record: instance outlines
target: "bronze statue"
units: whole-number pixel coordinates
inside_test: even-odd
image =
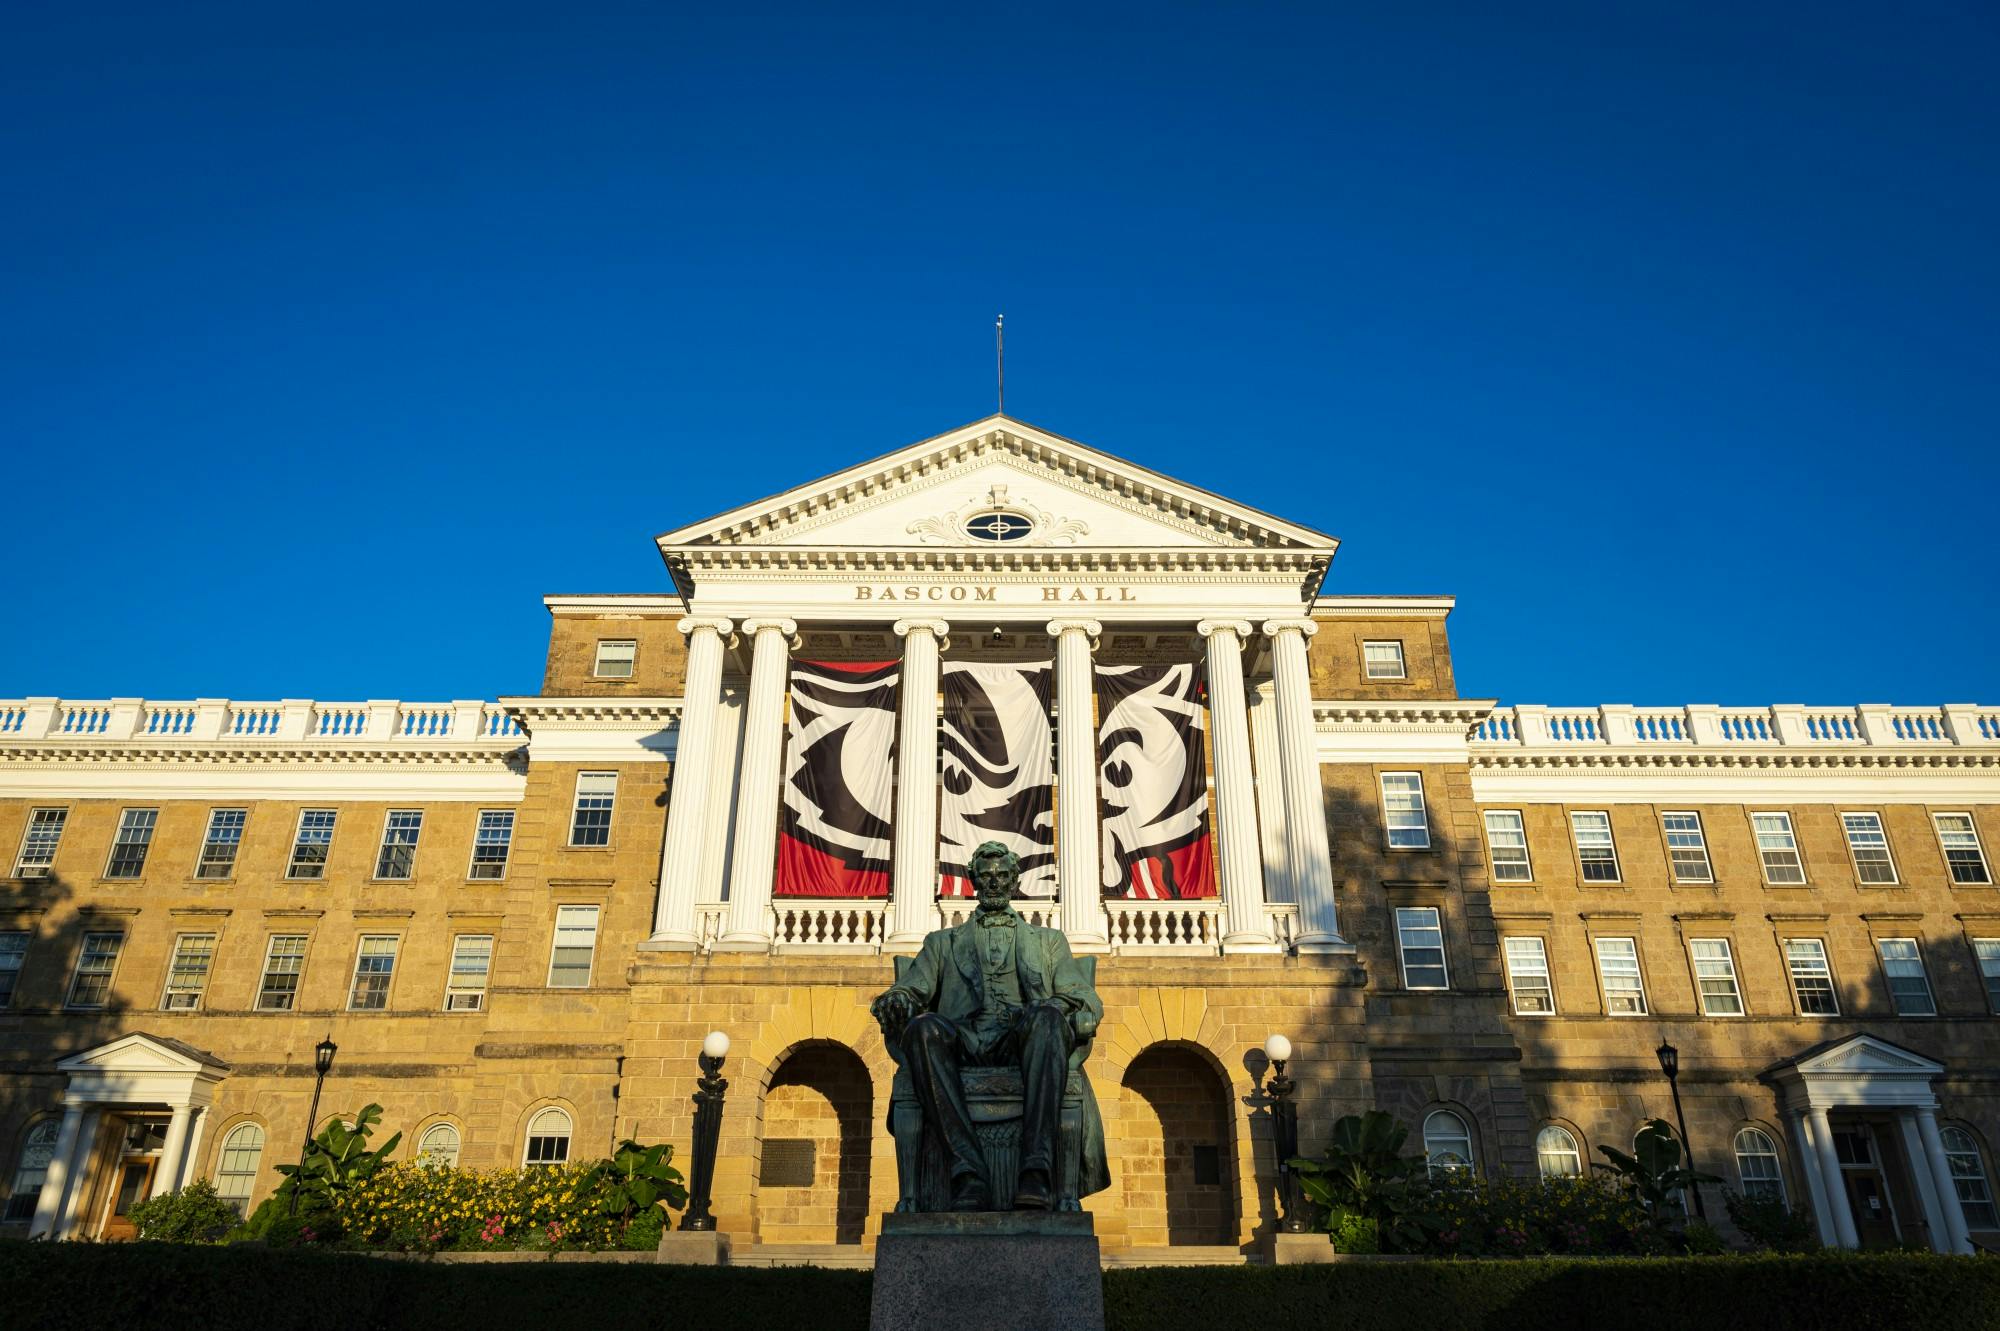
[[[1032,926],[1011,906],[1020,871],[1017,857],[997,842],[977,848],[968,866],[979,904],[973,916],[955,928],[932,931],[907,967],[899,959],[897,980],[870,1007],[899,1065],[889,1118],[903,1175],[898,1210],[939,1209],[1080,1209],[1079,1199],[1109,1186],[1101,1118],[1082,1065],[1103,1013],[1093,984],[1094,959],[1077,960],[1060,930]],[[931,1164],[949,1170],[948,1198],[919,1187],[926,1151]]]

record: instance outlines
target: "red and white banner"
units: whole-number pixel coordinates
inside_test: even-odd
[[[1204,666],[1196,664],[1102,666],[1096,669],[1099,716],[1098,749],[1103,891],[1107,897],[1143,899],[1213,898],[1217,892],[1207,794],[1205,738],[1207,697]]]
[[[773,890],[774,898],[885,898],[889,895],[893,802],[892,782],[901,662],[841,663],[794,660],[791,669],[790,716],[782,793],[782,820]]]
[[[947,661],[941,671],[943,706],[940,745],[939,894],[965,897],[973,892],[967,876],[970,854],[985,841],[999,841],[1020,858],[1020,895],[1051,900],[1056,894],[1052,738],[1052,663],[992,664]]]

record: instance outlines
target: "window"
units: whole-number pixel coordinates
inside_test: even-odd
[[[111,879],[127,879],[139,877],[144,868],[157,818],[157,809],[126,809],[122,814],[104,876]]]
[[[256,1005],[257,1010],[284,1011],[293,1009],[302,973],[308,938],[304,935],[275,935],[270,938]]]
[[[558,1108],[550,1107],[538,1111],[530,1121],[524,1153],[524,1166],[562,1165],[568,1161],[572,1128],[570,1119],[566,1112]]]
[[[1940,1136],[1967,1228],[1985,1230],[2000,1229],[2000,1213],[1996,1207],[1977,1143],[1970,1133],[1960,1127],[1946,1126],[1941,1129]]]
[[[1532,882],[1532,871],[1522,815],[1519,811],[1488,811],[1484,815],[1493,878],[1495,882]]]
[[[585,987],[589,986],[600,908],[590,905],[567,905],[558,907],[548,982],[548,987]]]
[[[1823,940],[1815,938],[1793,938],[1785,941],[1785,956],[1800,1015],[1839,1016],[1839,1006]]]
[[[1901,1016],[1936,1016],[1936,1007],[1917,942],[1913,939],[1878,939],[1878,947],[1896,1013]]]
[[[400,880],[411,878],[414,856],[422,828],[423,814],[421,810],[392,810],[387,815],[374,876],[378,879]]]
[[[166,1010],[194,1010],[199,1006],[211,968],[216,941],[215,934],[194,934],[177,937],[170,964],[168,978],[162,1005]]]
[[[1448,982],[1439,911],[1430,907],[1405,907],[1395,909],[1398,943],[1406,989],[1438,990],[1448,988]]]
[[[92,932],[84,935],[67,1002],[71,1008],[99,1008],[104,1006],[110,994],[111,983],[117,960],[122,949],[124,934],[117,932]]]
[[[33,808],[30,812],[15,870],[16,877],[29,878],[46,876],[49,871],[66,825],[68,808]]]
[[[4,1216],[6,1222],[25,1222],[33,1218],[50,1163],[54,1154],[60,1129],[60,1118],[50,1117],[38,1121],[25,1136],[14,1182]]]
[[[1470,1134],[1464,1120],[1457,1114],[1448,1110],[1437,1110],[1428,1115],[1423,1123],[1423,1139],[1426,1159],[1430,1175],[1435,1178],[1453,1175],[1470,1176],[1474,1167]]]
[[[1575,1136],[1562,1126],[1550,1125],[1542,1128],[1535,1140],[1540,1176],[1544,1179],[1580,1177],[1583,1173],[1581,1152]]]
[[[1856,872],[1858,882],[1873,885],[1895,885],[1898,879],[1879,814],[1873,813],[1843,813],[1841,818],[1847,844]]]
[[[399,943],[397,936],[362,936],[360,941],[349,1005],[350,1010],[371,1011],[386,1009]]]
[[[1545,941],[1539,937],[1510,937],[1504,940],[1505,957],[1513,1009],[1517,1015],[1552,1015],[1555,1011]]]
[[[1766,882],[1772,885],[1803,885],[1807,881],[1788,813],[1753,813],[1752,822]]]
[[[450,1123],[438,1123],[427,1129],[419,1139],[417,1157],[419,1164],[435,1167],[451,1168],[456,1166],[460,1154],[461,1138],[458,1129]]]
[[[1363,652],[1366,678],[1373,680],[1400,680],[1406,678],[1406,671],[1403,642],[1399,641],[1371,641],[1363,643]]]
[[[477,1011],[482,1007],[490,970],[493,939],[491,935],[460,935],[454,941],[445,1005],[446,1011]]]
[[[1698,994],[1703,1016],[1740,1016],[1745,1013],[1729,941],[1720,939],[1692,939],[1690,945]]]
[[[1572,812],[1570,816],[1582,879],[1588,882],[1617,882],[1621,878],[1608,813],[1600,811],[1587,812]]]
[[[1661,818],[1674,882],[1705,883],[1713,881],[1713,872],[1699,815],[1692,811],[1662,812]]]
[[[1382,799],[1388,835],[1388,844],[1391,849],[1426,849],[1430,844],[1421,775],[1417,773],[1384,773],[1381,777]]]
[[[1982,978],[1991,1011],[2000,1015],[2000,939],[1973,939],[1972,944],[1978,969]],[[4,1004],[4,999],[0,999],[0,1004]]]
[[[338,814],[333,810],[304,810],[301,814],[286,877],[297,879],[318,879],[323,877]]]
[[[574,847],[595,847],[608,845],[616,786],[616,774],[604,772],[580,772],[577,779],[570,845]]]
[[[601,640],[597,642],[593,675],[598,678],[627,679],[633,675],[636,652],[636,640]]]
[[[509,858],[515,815],[512,811],[480,811],[468,877],[477,880],[495,880],[504,878]]]
[[[1734,1147],[1742,1195],[1747,1198],[1785,1203],[1785,1193],[1777,1150],[1773,1139],[1761,1129],[1747,1126],[1736,1135]]]
[[[241,1215],[247,1215],[249,1200],[253,1192],[265,1143],[265,1134],[261,1127],[253,1123],[243,1123],[232,1129],[224,1139],[218,1161],[215,1183],[217,1194]]]
[[[1940,813],[1933,816],[1953,883],[1984,884],[1992,881],[1972,817],[1969,813]]]
[[[211,814],[198,856],[195,877],[203,879],[226,879],[231,877],[247,819],[247,809],[214,809]]]
[[[1606,937],[1595,939],[1595,947],[1607,1014],[1615,1016],[1629,1015],[1642,1016],[1648,1012],[1635,939],[1628,937]]]
[[[0,933],[0,1009],[9,1006],[17,985],[27,949],[29,934],[23,930]]]

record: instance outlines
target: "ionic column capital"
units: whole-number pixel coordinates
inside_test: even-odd
[[[1305,617],[1266,620],[1262,625],[1262,632],[1267,636],[1274,638],[1284,633],[1296,632],[1307,638],[1317,633],[1319,627],[1316,621]]]
[[[1098,621],[1087,619],[1058,619],[1047,622],[1046,631],[1051,638],[1059,639],[1068,633],[1077,632],[1086,636],[1091,640],[1093,648],[1102,633],[1102,624]]]
[[[722,636],[726,636],[733,632],[735,626],[729,618],[717,616],[699,616],[691,615],[678,620],[676,627],[683,635],[691,635],[697,631],[705,629],[712,630]]]
[[[950,626],[946,620],[929,618],[913,618],[895,621],[892,627],[894,633],[900,637],[907,638],[914,632],[926,632],[940,641],[940,646],[947,645]]]
[[[788,638],[794,636],[798,630],[795,620],[780,618],[753,618],[742,621],[741,629],[745,634],[754,635],[766,630],[776,630]]]
[[[1235,635],[1240,641],[1248,638],[1252,632],[1252,625],[1248,621],[1224,619],[1201,620],[1196,624],[1196,631],[1205,640],[1221,633],[1229,633]]]

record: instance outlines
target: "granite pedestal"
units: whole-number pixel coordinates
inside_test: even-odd
[[[870,1331],[1104,1331],[1104,1318],[1099,1247],[1088,1212],[956,1212],[885,1214],[876,1252]]]

